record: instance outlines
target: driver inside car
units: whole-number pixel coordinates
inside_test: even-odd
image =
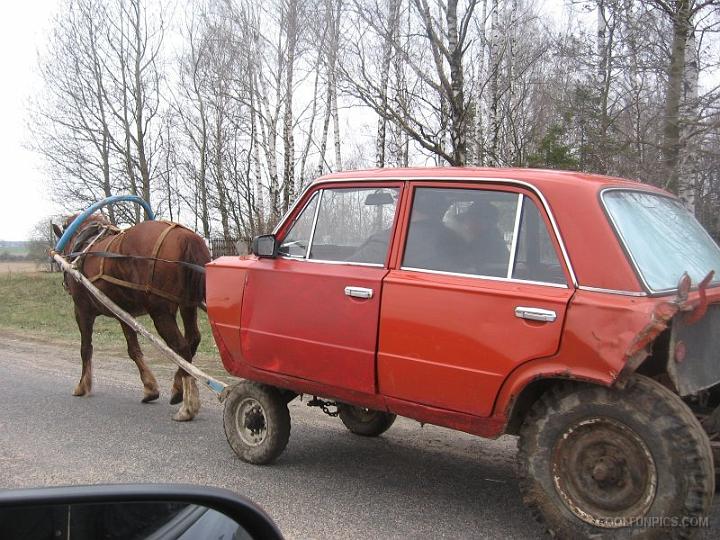
[[[418,190],[414,198],[403,264],[404,267],[444,271],[456,271],[467,249],[459,235],[445,225],[443,218],[449,206],[449,202],[443,195],[430,190]]]
[[[507,270],[510,255],[508,247],[498,226],[499,218],[498,208],[489,202],[477,200],[467,210],[458,216],[459,228],[459,233],[466,242],[467,263],[473,273],[497,277],[505,277]]]

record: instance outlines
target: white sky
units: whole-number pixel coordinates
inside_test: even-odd
[[[43,46],[57,0],[16,1],[3,4],[3,15],[0,19],[0,121],[2,125],[0,129],[0,240],[26,240],[34,224],[47,215],[52,214],[54,209],[47,195],[48,189],[43,180],[42,163],[34,153],[23,148],[29,137],[27,126],[27,102],[39,83],[37,72],[37,50]]]

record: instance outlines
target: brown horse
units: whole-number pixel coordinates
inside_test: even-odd
[[[197,308],[203,305],[205,290],[203,267],[211,258],[203,238],[179,224],[161,221],[146,221],[122,231],[112,226],[101,214],[94,214],[87,219],[71,239],[64,251],[86,277],[120,307],[135,317],[146,314],[150,316],[158,333],[171,349],[190,363],[201,340],[197,322]],[[82,375],[72,395],[81,396],[90,394],[92,383],[92,335],[95,318],[99,315],[114,317],[112,313],[95,299],[85,287],[66,274],[63,285],[73,298],[75,315],[81,336]],[[179,368],[175,373],[170,400],[171,405],[182,401],[182,406],[173,418],[178,421],[192,420],[199,410],[199,393],[194,379]],[[137,365],[144,388],[143,402],[155,401],[159,396],[157,381],[144,360],[135,330],[120,320],[127,344],[128,355]],[[180,332],[176,316],[179,309],[185,333]],[[65,230],[77,216],[71,216],[64,223]],[[59,237],[63,232],[54,224],[54,231]]]

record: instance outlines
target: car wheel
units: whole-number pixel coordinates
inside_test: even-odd
[[[708,437],[693,414],[677,395],[657,382],[644,376],[633,375],[623,389],[586,386],[566,386],[547,393],[535,404],[520,430],[519,451],[520,486],[525,502],[539,521],[544,522],[550,534],[559,538],[686,538],[703,525],[714,494],[714,465]]]
[[[275,460],[284,451],[289,439],[291,422],[286,398],[277,388],[250,381],[242,381],[231,389],[225,403],[223,420],[226,437],[230,445],[241,460],[255,464],[268,464]]]
[[[339,417],[348,430],[356,434],[369,437],[374,437],[383,433],[389,429],[396,420],[396,415],[389,413],[340,403],[338,406]]]

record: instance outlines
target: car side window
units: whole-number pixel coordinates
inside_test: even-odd
[[[304,258],[306,256],[311,236],[312,228],[317,206],[317,202],[319,197],[317,191],[308,203],[298,216],[283,240],[278,250],[278,254],[284,256]]]
[[[350,262],[381,265],[385,263],[392,231],[399,193],[399,188],[342,188],[323,190],[320,200],[320,206],[309,258],[317,260]]]
[[[528,197],[524,197],[518,237],[517,251],[512,276],[517,279],[566,285],[567,281],[549,232],[536,204]]]
[[[490,190],[468,189],[416,188],[402,267],[506,278],[509,272],[511,251],[519,195],[515,193]]]

